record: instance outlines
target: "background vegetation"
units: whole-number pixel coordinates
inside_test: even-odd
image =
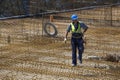
[[[0,0],[0,17],[6,17],[11,16],[22,15],[27,14],[25,15],[31,14],[35,14],[40,13],[47,10],[62,10],[71,9],[83,7],[88,6],[104,5],[106,4],[110,5],[108,4],[119,3],[120,1],[118,0]]]

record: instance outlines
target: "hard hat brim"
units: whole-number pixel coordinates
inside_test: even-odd
[[[79,18],[74,18],[71,20],[77,20]]]

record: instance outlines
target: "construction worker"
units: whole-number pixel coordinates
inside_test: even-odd
[[[78,53],[79,65],[82,65],[82,55],[84,51],[84,42],[83,38],[84,34],[87,30],[88,29],[87,24],[86,26],[83,22],[79,21],[78,20],[78,16],[75,14],[74,13],[71,17],[72,22],[70,24],[67,29],[67,31],[66,31],[64,40],[66,44],[68,34],[71,30],[72,36],[71,34],[71,39],[72,53],[72,66],[76,66],[77,64],[77,52],[76,54],[77,51],[77,47],[78,49]]]

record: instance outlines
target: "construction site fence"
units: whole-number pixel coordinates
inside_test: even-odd
[[[50,12],[42,15],[43,21],[43,27],[45,26],[44,24],[49,22],[55,25],[57,28],[59,34],[63,33],[63,34],[65,33],[61,32],[65,30],[59,30],[62,29],[68,29],[66,28],[70,25],[68,24],[71,23],[71,18],[70,18],[72,14],[77,14],[79,18],[79,19],[77,20],[82,21],[87,25],[89,26],[100,27],[119,27],[120,25],[120,17],[117,16],[120,16],[120,6],[118,5],[112,5],[110,6],[106,6],[100,7],[102,6],[96,7],[87,7],[78,9],[68,10],[62,11]]]
[[[67,28],[71,22],[71,18],[70,18],[72,14],[77,14],[79,18],[78,19],[79,21],[83,21],[88,27],[120,27],[120,6],[119,4],[117,5],[101,6],[99,6],[95,7],[95,6],[76,9],[59,11],[53,11],[49,12],[41,13],[36,16],[32,14],[27,17],[23,15],[24,16],[20,16],[22,18],[19,18],[19,16],[7,17],[8,18],[1,18],[0,22],[1,22],[0,24],[2,24],[1,27],[4,26],[4,28],[8,26],[13,27],[11,26],[15,26],[20,31],[17,31],[22,33],[19,34],[24,34],[26,30],[25,31],[26,24],[29,27],[31,27],[26,31],[30,32],[30,36],[31,34],[38,35],[46,35],[45,31],[44,30],[45,25],[46,23],[50,23],[54,25],[56,29],[58,34],[56,35],[58,36],[62,36],[63,38],[64,34],[64,33]],[[15,32],[17,32],[16,29],[15,28]],[[4,32],[4,33],[6,32],[2,31],[0,32]],[[32,27],[34,28],[31,28]],[[52,32],[52,29],[51,30]]]

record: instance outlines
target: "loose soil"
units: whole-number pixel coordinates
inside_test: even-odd
[[[120,75],[120,63],[118,62],[114,62],[106,61],[102,58],[106,56],[108,54],[115,54],[119,55],[120,49],[120,28],[118,27],[101,27],[89,26],[89,28],[84,37],[85,42],[86,40],[85,46],[85,50],[83,56],[83,65],[81,66],[72,67],[71,64],[71,52],[70,37],[70,33],[68,40],[66,44],[63,42],[64,38],[63,38],[66,27],[68,23],[59,23],[55,22],[60,33],[59,33],[57,37],[50,37],[43,34],[42,36],[42,27],[41,22],[43,21],[38,21],[38,19],[33,19],[27,18],[29,19],[20,19],[8,20],[0,22],[1,25],[0,30],[0,80],[119,80],[120,78],[119,73]],[[87,58],[90,56],[96,56],[100,59],[91,59]],[[32,22],[34,21],[35,23]],[[62,27],[59,26],[61,25]]]

